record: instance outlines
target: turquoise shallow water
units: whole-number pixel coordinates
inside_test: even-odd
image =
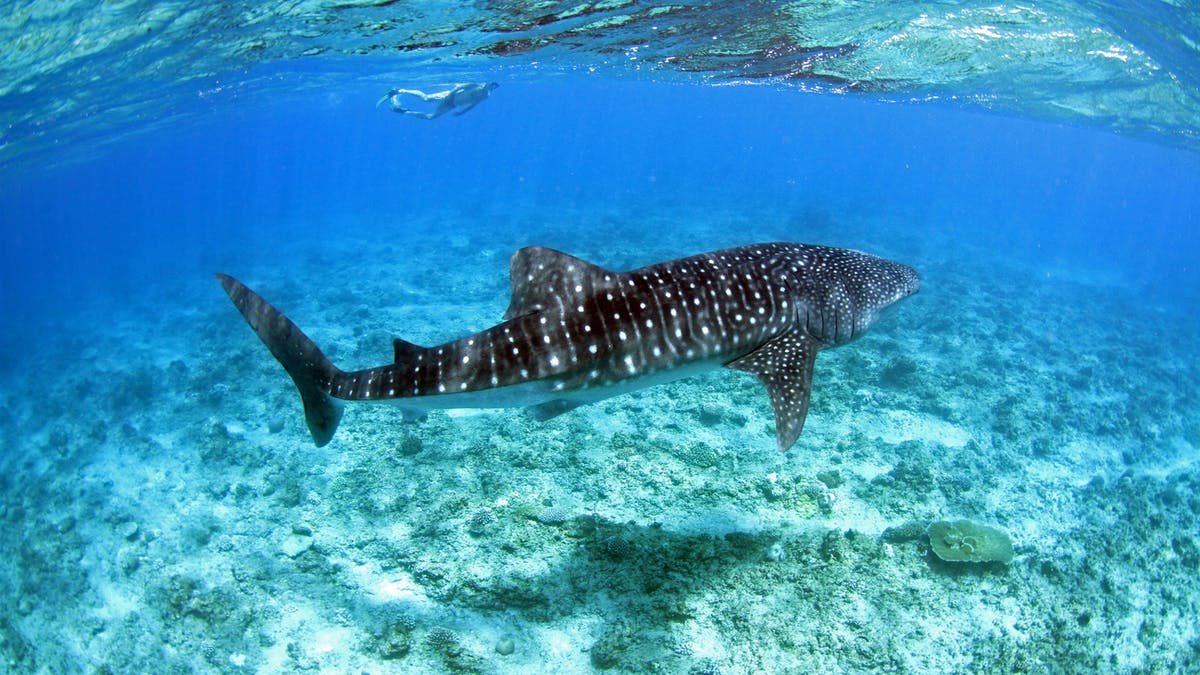
[[[0,217],[0,659],[13,672],[913,672],[1188,672],[1198,669],[1200,446],[1196,253],[1200,161],[1194,153],[1192,17],[1072,3],[961,9],[885,4],[679,5],[668,11],[639,3],[427,9],[402,3],[264,4],[259,14],[128,1],[103,6],[24,4],[1,29],[24,35],[0,89],[5,119]],[[549,245],[618,271],[722,247],[776,240],[854,247],[915,266],[923,283],[857,342],[819,354],[806,430],[787,454],[777,451],[770,400],[755,378],[726,368],[582,407],[541,424],[523,409],[448,410],[410,421],[390,405],[351,404],[332,443],[314,448],[293,385],[224,296],[212,272],[234,273],[294,319],[342,368],[364,368],[391,361],[393,337],[431,345],[494,325],[509,305],[508,256],[525,245]],[[492,97],[464,116],[420,121],[374,107],[384,90],[469,79],[501,82]],[[999,530],[1012,552],[989,562],[943,560],[948,546],[966,557],[990,549],[987,531],[929,525],[963,519]],[[735,17],[743,28],[698,40],[699,28]]]
[[[1035,269],[937,235],[911,236],[850,215],[803,213],[806,232],[833,244],[845,237],[895,258],[924,261],[925,289],[858,343],[820,356],[809,426],[787,456],[775,450],[767,397],[750,376],[724,371],[595,404],[539,425],[521,411],[449,411],[409,424],[390,406],[352,406],[333,444],[312,448],[291,385],[206,276],[175,279],[81,311],[35,354],[10,367],[3,404],[6,447],[23,449],[6,460],[3,591],[13,610],[4,623],[5,655],[12,668],[60,670],[90,662],[122,670],[155,669],[526,672],[530,669],[729,672],[892,668],[908,670],[1189,667],[1194,651],[1196,452],[1196,386],[1194,329],[1185,318],[1143,304],[1129,286],[1073,268]],[[370,366],[388,358],[393,334],[432,343],[490,325],[506,305],[506,253],[523,237],[552,242],[569,236],[583,256],[630,266],[688,251],[653,234],[684,218],[705,241],[770,240],[798,226],[780,211],[646,208],[488,213],[507,235],[479,232],[471,219],[438,217],[438,227],[462,223],[459,232],[280,244],[273,259],[244,257],[238,272],[290,313],[342,365]],[[1012,564],[951,564],[935,558],[922,538],[923,524],[949,516],[1002,527],[1016,545]],[[603,222],[604,235],[580,235],[577,227]],[[950,244],[960,252],[953,261],[937,259]],[[316,289],[297,280],[330,278]]]

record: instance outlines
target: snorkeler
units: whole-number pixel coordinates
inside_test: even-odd
[[[391,111],[425,119],[434,119],[452,111],[455,116],[464,114],[487,98],[492,90],[499,86],[498,83],[466,83],[456,84],[449,90],[427,94],[419,90],[405,89],[392,89],[377,102],[377,106],[388,100]],[[406,109],[401,105],[401,97],[406,95],[415,97],[426,102],[438,102],[432,112],[423,112]]]

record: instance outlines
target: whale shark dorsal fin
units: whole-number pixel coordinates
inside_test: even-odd
[[[556,250],[538,246],[519,249],[510,259],[510,276],[512,295],[509,307],[504,316],[506,320],[548,308],[558,308],[559,303],[569,306],[578,299],[587,297],[597,290],[616,283],[621,275],[575,257]]]
[[[776,337],[748,354],[726,364],[728,368],[754,373],[766,387],[773,405],[777,429],[777,438],[780,450],[785,451],[793,445],[803,428],[810,400],[813,366],[819,343],[801,330],[793,330]]]

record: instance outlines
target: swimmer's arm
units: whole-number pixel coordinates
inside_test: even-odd
[[[460,116],[464,114],[472,109],[482,101],[476,101],[454,112],[454,116]]]

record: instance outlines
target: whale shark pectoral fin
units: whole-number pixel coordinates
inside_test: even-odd
[[[804,332],[794,330],[776,337],[750,353],[724,366],[756,375],[766,387],[772,402],[777,428],[777,439],[780,450],[785,451],[792,446],[802,431],[810,402],[812,371],[819,343]]]
[[[556,399],[550,401],[529,407],[528,409],[536,421],[540,422],[544,422],[557,416],[570,411],[583,404],[579,402],[561,399]]]
[[[510,261],[511,302],[503,318],[509,320],[519,316],[549,308],[557,309],[560,303],[572,307],[598,290],[618,284],[619,274],[556,250],[538,246],[524,247],[514,253]]]

